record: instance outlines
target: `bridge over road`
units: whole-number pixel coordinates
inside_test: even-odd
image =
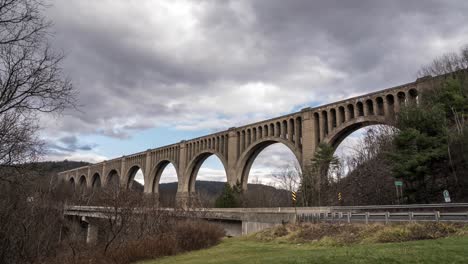
[[[291,207],[275,208],[199,208],[188,210],[176,210],[172,208],[160,208],[156,210],[172,212],[174,217],[194,217],[216,222],[223,226],[228,236],[238,236],[260,231],[267,228],[286,223],[307,222],[330,222],[353,223],[381,223],[431,221],[440,222],[459,222],[468,223],[468,203],[456,203],[452,204],[426,204],[404,205],[360,206],[332,207],[311,207],[295,208]],[[105,219],[111,217],[116,217],[115,208],[96,206],[66,206],[63,213],[67,217],[77,217],[81,220],[85,220],[88,224],[88,241],[96,241],[97,230],[90,219]],[[143,208],[133,208],[135,215],[155,209]]]
[[[176,199],[179,205],[183,206],[195,193],[195,183],[198,171],[204,161],[211,155],[216,155],[222,163],[226,172],[227,180],[231,185],[239,181],[246,190],[250,168],[254,160],[261,151],[271,144],[280,143],[288,147],[295,155],[303,170],[312,160],[317,147],[322,142],[328,143],[335,147],[346,137],[357,129],[374,124],[385,124],[392,125],[397,114],[403,106],[410,104],[418,104],[421,90],[442,79],[447,76],[425,77],[413,82],[321,106],[312,108],[305,108],[298,112],[238,127],[234,127],[224,131],[156,148],[87,166],[59,173],[59,177],[74,186],[91,189],[98,189],[102,187],[117,186],[121,188],[131,188],[136,172],[141,169],[144,176],[144,192],[158,196],[160,178],[164,168],[172,162],[176,170],[178,182],[178,187]]]

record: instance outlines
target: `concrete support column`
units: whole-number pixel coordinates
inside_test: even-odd
[[[121,159],[120,181],[120,187],[122,188],[126,188],[128,183],[126,177],[126,159],[124,155]]]
[[[369,110],[366,102],[363,102],[363,110],[364,116],[369,116]]]
[[[108,180],[107,178],[106,171],[106,161],[103,161],[101,176],[101,186],[104,187],[105,187]]]
[[[306,108],[302,110],[302,161],[300,161],[302,164],[302,169],[304,173],[306,167],[307,168],[310,165],[315,153],[316,146],[315,137],[315,128],[312,111]]]
[[[151,193],[152,191],[151,184],[151,178],[155,175],[151,175],[152,168],[151,161],[151,151],[149,148],[146,152],[145,163],[145,168],[143,172],[144,174],[144,192],[147,193]]]
[[[240,141],[240,152],[242,153],[245,149],[246,142],[245,141],[246,135],[245,133],[247,132],[243,131],[242,131],[240,135],[241,136]]]
[[[353,107],[354,111],[354,115],[356,119],[357,118],[361,115],[359,115],[359,111],[358,104],[354,104],[354,109]]]
[[[98,240],[98,236],[99,230],[97,225],[91,221],[89,222],[88,223],[86,241],[87,244],[93,245],[97,244]]]
[[[329,110],[328,113],[328,134],[331,134],[334,128],[333,127],[333,119],[336,117],[334,116],[333,115],[333,114],[331,110]],[[336,114],[336,111],[335,112]]]
[[[343,116],[342,116],[340,108],[338,106],[337,110],[338,109],[337,113],[335,114],[337,114],[336,121],[336,125],[337,127],[341,125],[343,122],[344,124]]]
[[[236,165],[238,160],[241,153],[237,154],[237,142],[239,139],[237,138],[237,134],[235,130],[235,128],[230,128],[228,134],[227,142],[224,144],[227,144],[228,148],[227,149],[227,181],[232,185],[236,184],[237,181],[241,182],[241,172],[237,172],[236,169]]]
[[[88,166],[87,169],[86,185],[86,187],[87,191],[88,190],[92,189],[92,179],[91,170],[91,166]]]
[[[348,106],[345,106],[345,120],[342,121],[345,122],[346,122],[350,120],[351,118],[351,114],[349,109]]]

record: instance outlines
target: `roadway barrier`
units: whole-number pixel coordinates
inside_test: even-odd
[[[314,223],[323,222],[356,223],[363,223],[367,224],[372,223],[386,223],[384,224],[400,222],[455,222],[468,223],[468,212],[442,212],[438,211],[430,212],[363,212],[355,213],[348,211],[346,212],[328,212],[306,213],[301,213],[297,215],[297,220],[300,222],[310,222]]]

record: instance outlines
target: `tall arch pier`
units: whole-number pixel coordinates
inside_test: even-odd
[[[305,108],[298,112],[259,122],[239,127],[234,127],[224,131],[137,153],[59,173],[59,177],[78,188],[96,189],[117,186],[121,188],[130,188],[137,171],[141,169],[144,176],[144,193],[157,195],[161,175],[164,169],[168,164],[172,164],[176,170],[178,180],[177,201],[183,205],[195,192],[195,183],[198,171],[205,160],[212,155],[216,155],[224,166],[229,184],[240,182],[246,190],[250,168],[257,155],[265,148],[274,143],[282,143],[293,152],[302,168],[310,164],[319,143],[326,142],[336,147],[345,137],[360,128],[375,124],[393,124],[397,113],[405,104],[418,104],[420,91],[429,85],[436,78],[426,77],[414,82],[356,97],[313,108]]]

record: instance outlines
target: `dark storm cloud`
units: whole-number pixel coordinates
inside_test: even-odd
[[[127,137],[131,131],[164,125],[170,125],[185,128],[201,128],[216,129],[228,127],[257,112],[256,119],[291,111],[294,107],[312,102],[325,102],[414,80],[419,67],[437,55],[453,50],[468,42],[467,16],[468,2],[464,0],[454,1],[239,1],[143,1],[134,2],[77,0],[62,2],[57,0],[49,15],[56,24],[54,45],[67,53],[64,68],[70,75],[80,93],[82,113],[72,113],[60,122],[58,130],[85,133],[98,133],[115,137]]]

